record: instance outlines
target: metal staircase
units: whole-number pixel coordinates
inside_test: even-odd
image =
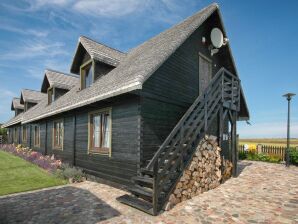
[[[212,122],[225,107],[227,112],[233,111],[237,112],[240,108],[240,79],[222,67],[213,78],[203,94],[197,98],[177,124],[144,169],[142,168],[140,174],[132,179],[135,185],[130,190],[133,195],[125,195],[118,198],[119,201],[143,211],[152,215],[157,215],[159,211],[163,208],[176,184],[183,173],[184,168],[187,167],[192,158],[198,144],[208,129]]]

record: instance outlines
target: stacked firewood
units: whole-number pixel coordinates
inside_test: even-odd
[[[201,141],[198,146],[191,162],[189,166],[185,169],[183,174],[177,184],[172,194],[170,195],[169,200],[165,207],[165,210],[169,210],[176,204],[191,198],[195,196],[211,189],[215,188],[220,185],[221,177],[222,179],[221,166],[221,161],[220,152],[222,148],[218,147],[217,138],[214,136],[208,136],[206,135]]]
[[[224,182],[232,176],[232,173],[233,165],[231,161],[223,159],[222,164],[222,181]]]

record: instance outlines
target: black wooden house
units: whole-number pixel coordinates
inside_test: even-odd
[[[45,154],[53,154],[65,161],[82,168],[87,172],[130,187],[137,184],[131,191],[136,195],[149,203],[133,198],[125,197],[120,200],[153,214],[161,208],[180,174],[191,158],[197,143],[206,133],[218,136],[220,145],[223,149],[222,155],[233,162],[236,170],[236,120],[249,120],[249,114],[229,43],[217,50],[212,47],[210,37],[211,29],[218,28],[227,37],[217,3],[212,4],[180,23],[147,41],[126,53],[109,47],[83,36],[79,40],[70,70],[73,75],[66,74],[56,71],[46,70],[41,89],[42,98],[32,107],[29,101],[21,97],[20,104],[24,104],[25,110],[3,126],[9,129],[11,143],[22,143]],[[22,138],[14,139],[17,135],[22,136],[26,135],[26,143]],[[166,182],[162,180],[167,180],[168,186],[164,188]]]

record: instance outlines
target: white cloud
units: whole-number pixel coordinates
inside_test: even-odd
[[[85,0],[83,1],[79,1],[74,4],[73,8],[77,11],[83,14],[86,14],[90,16],[94,15],[95,16],[116,17],[124,16],[125,15],[130,14],[138,10],[143,8],[147,1],[145,0],[102,0],[98,1],[92,0]]]
[[[69,55],[69,51],[68,53],[64,48],[64,43],[60,42],[41,41],[39,40],[29,40],[27,41],[26,41],[20,46],[15,47],[10,50],[6,51],[8,52],[3,52],[1,56],[0,54],[0,59],[3,60],[10,60],[14,61],[18,60],[34,58],[38,57],[42,57],[44,56],[48,58],[53,57],[55,57],[59,55]]]
[[[4,99],[8,97],[14,97],[15,95],[15,93],[9,90],[5,89],[0,89],[0,94],[1,92],[0,97],[2,99]]]
[[[6,24],[1,24],[0,29],[5,30],[11,32],[18,33],[24,35],[32,35],[36,37],[46,37],[48,35],[48,31],[44,31],[31,29],[26,29],[10,26]]]
[[[41,8],[45,6],[57,6],[62,7],[67,5],[74,1],[72,0],[27,0],[27,1],[30,5],[30,10],[36,10]]]
[[[7,119],[9,118],[11,113],[10,111],[11,101],[13,97],[17,97],[19,95],[15,93],[8,89],[0,87],[0,114],[5,116]]]

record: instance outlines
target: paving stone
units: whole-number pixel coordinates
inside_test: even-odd
[[[119,224],[126,223],[161,223],[159,224],[184,223],[298,223],[298,167],[293,167],[287,168],[283,165],[259,162],[241,161],[239,164],[240,172],[238,178],[232,178],[217,188],[204,193],[177,205],[172,210],[163,213],[156,217],[151,216],[144,213],[133,208],[120,203],[115,199],[128,192],[103,184],[87,181],[82,183],[69,185],[25,193],[15,194],[8,196],[0,197],[0,223],[72,223],[70,224],[82,223],[86,224],[93,223]]]

